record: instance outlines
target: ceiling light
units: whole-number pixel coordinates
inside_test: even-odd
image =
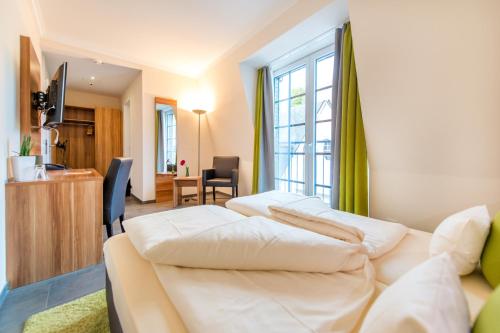
[[[95,79],[95,76],[91,76],[90,79],[92,81],[96,80]]]
[[[103,64],[103,61],[100,59],[93,59],[94,63],[99,65]]]

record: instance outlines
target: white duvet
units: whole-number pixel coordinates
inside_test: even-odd
[[[248,218],[220,207],[212,206],[200,206],[144,216],[126,221],[124,226],[130,239],[140,254],[153,263],[159,279],[190,332],[349,332],[357,323],[374,292],[374,272],[361,244],[352,244],[260,217]]]

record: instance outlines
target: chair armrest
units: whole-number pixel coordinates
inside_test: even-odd
[[[202,184],[205,185],[208,179],[209,180],[215,178],[215,169],[206,169],[202,170]]]
[[[238,185],[239,177],[239,173],[238,169],[232,169],[232,172],[231,181],[233,185]]]

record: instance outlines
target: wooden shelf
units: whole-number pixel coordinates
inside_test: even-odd
[[[64,119],[63,124],[64,125],[78,125],[91,126],[95,125],[95,121],[91,120],[72,119]]]

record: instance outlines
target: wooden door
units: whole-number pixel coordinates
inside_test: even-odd
[[[95,168],[101,175],[105,176],[112,159],[115,157],[121,157],[123,154],[122,118],[122,111],[118,109],[106,108],[99,107],[95,109]]]

